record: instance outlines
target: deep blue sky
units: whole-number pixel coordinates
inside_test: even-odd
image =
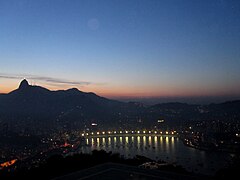
[[[32,83],[41,85],[53,89],[64,89],[75,86],[84,91],[92,91],[108,97],[127,96],[145,97],[154,96],[164,97],[189,96],[240,96],[240,1],[220,0],[155,0],[140,0],[136,1],[122,0],[101,0],[41,0],[37,1],[29,0],[0,0],[0,92],[7,92],[17,87],[19,80],[24,77],[29,79]]]

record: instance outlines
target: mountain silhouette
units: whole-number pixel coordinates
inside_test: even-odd
[[[67,90],[62,90],[52,91],[40,86],[35,86],[29,85],[28,81],[24,78],[21,82],[18,88],[7,94],[0,94],[0,125],[6,123],[14,130],[20,131],[27,128],[35,132],[44,132],[47,128],[48,130],[65,129],[86,129],[91,128],[91,122],[97,123],[99,129],[114,129],[112,128],[129,129],[154,128],[160,124],[156,124],[158,119],[164,119],[164,127],[168,128],[172,126],[176,126],[188,121],[211,120],[215,119],[225,121],[237,121],[240,114],[240,101],[231,101],[219,104],[199,105],[193,105],[179,102],[157,104],[153,106],[145,106],[140,103],[132,102],[127,103],[109,99],[99,96],[91,92],[82,92],[76,88],[72,88]]]
[[[126,103],[121,102],[101,97],[93,93],[83,92],[75,88],[65,90],[51,91],[47,89],[40,86],[35,86],[29,85],[26,79],[25,79],[20,82],[19,88],[7,94],[1,94],[0,99],[0,107],[1,119],[5,119],[9,122],[16,121],[20,124],[22,123],[27,124],[27,123],[35,125],[36,124],[44,123],[49,125],[58,123],[62,125],[69,124],[74,124],[78,126],[83,126],[92,122],[92,121],[97,122],[107,122],[111,125],[111,119],[117,114],[116,112],[123,108]]]
[[[27,80],[25,79],[23,80],[22,80],[19,86],[19,89],[25,89],[30,87]]]

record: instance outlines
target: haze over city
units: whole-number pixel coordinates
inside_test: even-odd
[[[236,99],[240,97],[240,70],[240,10],[240,3],[236,1],[215,0],[211,1],[188,1],[184,0],[178,1],[119,1],[115,0],[103,1],[66,1],[62,0],[56,1],[34,1],[22,0],[20,1],[0,1],[0,81],[0,93],[7,93],[17,88],[21,79],[27,78],[31,84],[43,86],[52,90],[65,89],[76,87],[82,91],[93,92],[105,97],[117,99],[133,99],[158,98],[174,100],[174,98],[183,100],[207,98],[207,101],[226,100]]]

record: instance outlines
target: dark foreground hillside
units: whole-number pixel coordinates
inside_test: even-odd
[[[77,154],[70,156],[63,157],[62,155],[54,155],[45,161],[47,162],[42,162],[39,167],[31,168],[22,168],[18,170],[10,172],[3,169],[0,173],[0,179],[44,179],[44,180],[56,178],[61,179],[79,179],[80,174],[82,177],[83,175],[80,170],[86,169],[100,165],[100,167],[94,168],[89,172],[96,173],[106,166],[111,169],[118,169],[125,172],[128,171],[137,174],[141,174],[145,177],[152,177],[155,173],[154,177],[158,177],[159,173],[171,179],[175,177],[174,179],[178,179],[178,177],[186,177],[183,179],[198,179],[202,177],[209,179],[209,177],[205,176],[201,176],[194,174],[188,172],[180,166],[176,166],[171,164],[167,164],[161,160],[157,162],[145,157],[141,156],[136,156],[131,159],[126,159],[118,154],[115,154],[101,150],[99,151],[95,150],[90,154]],[[150,166],[143,166],[144,163],[149,164],[150,161],[154,165]],[[108,177],[112,173],[115,174],[115,172],[109,172],[110,174],[106,173]],[[86,171],[84,176],[87,176],[89,170]],[[161,165],[157,169],[155,164]],[[155,169],[152,171],[152,166]],[[95,176],[96,179],[99,176]],[[75,173],[76,175],[71,176]],[[114,178],[119,178],[117,177],[111,177]],[[107,163],[108,165],[104,164]]]

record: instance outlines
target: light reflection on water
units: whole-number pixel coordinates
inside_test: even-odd
[[[154,160],[163,160],[171,163],[175,163],[182,166],[188,170],[193,172],[213,175],[219,168],[223,168],[227,163],[231,159],[230,154],[226,153],[214,152],[208,152],[202,151],[188,147],[186,147],[178,137],[170,136],[150,136],[146,135],[142,136],[140,135],[136,136],[124,136],[96,137],[92,137],[86,138],[86,142],[87,146],[82,146],[79,150],[84,153],[89,153],[94,149],[98,150],[102,149],[107,151],[111,151],[115,153],[119,153],[127,158],[133,157],[136,155],[142,155],[150,158]]]

